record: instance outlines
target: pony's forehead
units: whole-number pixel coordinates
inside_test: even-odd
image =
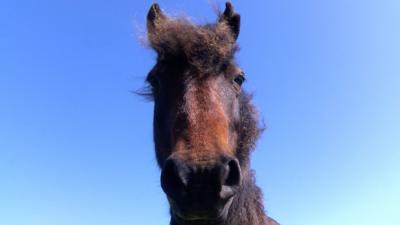
[[[176,60],[175,62],[159,60],[152,70],[147,74],[147,81],[151,77],[155,76],[158,77],[163,77],[169,80],[182,80],[186,82],[190,80],[200,80],[204,81],[208,78],[222,76],[233,76],[239,74],[244,75],[242,68],[233,60],[228,61],[222,65],[219,65],[200,70],[199,68],[186,63],[180,63]]]

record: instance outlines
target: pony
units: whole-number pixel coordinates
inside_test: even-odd
[[[147,36],[150,47],[157,52],[157,61],[145,79],[149,88],[149,96],[154,100],[153,132],[156,157],[158,165],[161,169],[161,187],[168,199],[171,217],[170,225],[279,225],[276,221],[266,215],[262,201],[262,193],[255,183],[254,173],[250,166],[250,153],[255,147],[255,143],[262,130],[259,125],[255,108],[251,103],[251,97],[241,87],[247,78],[244,72],[235,61],[234,56],[238,49],[237,39],[240,31],[240,15],[235,12],[231,3],[227,1],[224,12],[219,13],[217,22],[203,25],[195,24],[184,18],[172,18],[166,15],[156,3],[151,6],[147,15]]]

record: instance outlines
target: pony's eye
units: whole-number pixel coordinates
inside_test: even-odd
[[[242,75],[244,74],[239,74],[235,76],[233,80],[233,81],[239,85],[240,86],[244,83],[245,79],[246,78]]]
[[[156,89],[159,88],[160,84],[160,82],[158,78],[154,76],[150,76],[147,78],[147,82],[151,85],[151,87]]]

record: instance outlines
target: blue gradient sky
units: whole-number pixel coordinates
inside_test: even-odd
[[[159,171],[155,163],[151,132],[152,104],[129,92],[143,86],[143,79],[154,62],[155,54],[139,43],[144,30],[145,15],[152,1],[48,0],[26,1],[2,1],[0,5],[0,225],[163,225],[168,224],[168,205],[159,186]],[[258,184],[263,188],[267,212],[284,225],[399,225],[400,203],[400,3],[395,0],[346,0],[324,1],[317,0],[289,1],[234,1],[235,8],[242,14],[242,29],[239,42],[242,46],[237,58],[249,78],[244,88],[256,94],[254,100],[268,128],[258,143],[258,147],[253,156],[253,166],[256,171]],[[195,1],[166,1],[159,1],[163,9],[175,15],[189,14],[198,22],[213,21],[216,17],[207,0]]]

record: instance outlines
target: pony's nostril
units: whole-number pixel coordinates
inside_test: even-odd
[[[165,164],[162,170],[161,177],[161,186],[164,191],[167,195],[172,195],[175,193],[179,193],[179,190],[181,190],[185,187],[187,182],[185,176],[185,168],[177,161],[172,159],[168,159]]]
[[[239,164],[237,160],[233,159],[229,159],[229,160],[225,165],[225,175],[222,180],[222,185],[221,189],[220,194],[221,199],[227,200],[231,198],[237,191],[241,182],[241,172]]]
[[[237,160],[232,159],[232,160],[229,161],[227,165],[228,169],[228,173],[226,177],[225,182],[222,184],[229,186],[235,186],[240,184],[241,180],[241,173],[239,164]]]

